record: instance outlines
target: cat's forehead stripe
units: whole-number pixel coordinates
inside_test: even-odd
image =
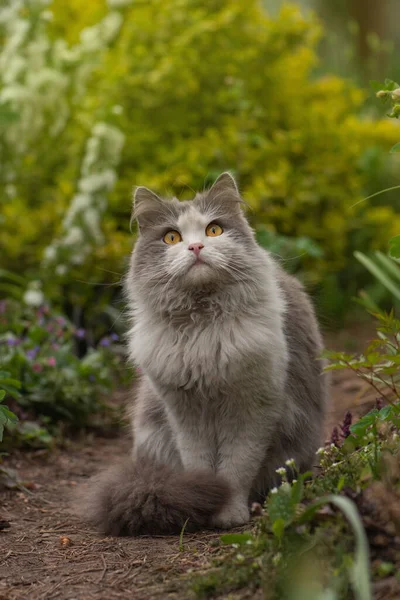
[[[183,229],[189,229],[197,225],[204,225],[207,220],[207,217],[198,211],[196,207],[192,204],[187,203],[189,205],[183,213],[179,216],[178,221],[178,226]]]

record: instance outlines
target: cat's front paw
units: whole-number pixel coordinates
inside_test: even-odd
[[[250,512],[247,503],[243,502],[231,503],[225,507],[216,515],[212,518],[212,526],[216,528],[228,529],[242,525],[246,523],[250,520]]]

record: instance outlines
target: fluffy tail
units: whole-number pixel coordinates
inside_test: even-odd
[[[229,485],[213,474],[205,472],[175,472],[166,467],[147,462],[136,464],[131,460],[126,461],[110,469],[92,481],[90,490],[80,501],[78,510],[81,517],[88,521],[104,534],[113,536],[160,535],[175,534],[180,532],[187,520],[187,530],[191,531],[208,526],[211,516],[218,513],[228,500],[230,495]]]

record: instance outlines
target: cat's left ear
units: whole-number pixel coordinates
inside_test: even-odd
[[[154,192],[143,186],[138,186],[134,192],[133,207],[133,211],[131,221],[136,220],[139,226],[139,230],[146,228],[146,227],[154,225],[160,217],[165,211],[165,202],[156,194]]]
[[[239,213],[241,209],[242,200],[234,177],[228,172],[223,172],[216,180],[209,190],[208,195],[211,200],[215,203],[219,203],[230,204],[230,209]]]

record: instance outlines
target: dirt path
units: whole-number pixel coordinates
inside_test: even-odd
[[[121,456],[129,451],[130,440],[122,436],[118,439],[103,439],[91,437],[83,442],[71,444],[67,449],[48,452],[15,453],[5,461],[7,466],[16,469],[21,479],[31,487],[31,494],[8,490],[0,492],[0,520],[8,521],[11,527],[0,532],[0,600],[67,600],[122,599],[149,600],[165,598],[191,598],[182,583],[182,576],[190,569],[197,570],[205,567],[218,549],[213,544],[220,534],[208,532],[184,536],[184,551],[179,550],[179,539],[162,537],[133,539],[123,538],[102,538],[83,524],[72,514],[70,506],[71,492],[82,482],[105,465],[109,456]],[[327,437],[334,425],[342,420],[345,412],[349,408],[356,414],[366,412],[374,403],[373,395],[367,402],[355,402],[361,386],[350,374],[335,373],[335,383],[333,387],[333,401],[327,424]]]

